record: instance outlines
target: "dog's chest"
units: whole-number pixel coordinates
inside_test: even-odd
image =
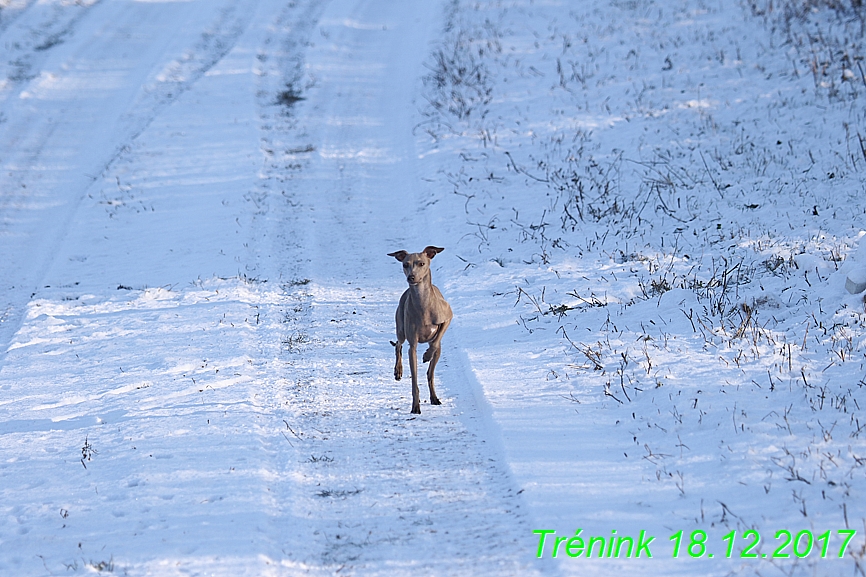
[[[415,316],[413,321],[409,321],[414,324],[419,335],[425,337],[434,335],[438,327],[443,321],[438,316],[434,310],[423,310],[421,313]]]
[[[438,328],[438,324],[429,323],[431,324],[426,324],[421,327],[419,333],[419,342],[427,342],[433,339],[436,335]]]
[[[424,295],[413,294],[410,292],[403,312],[406,326],[411,327],[421,339],[422,343],[434,337],[438,329],[438,326],[447,320],[442,313],[442,303],[435,298],[433,294],[429,293]]]

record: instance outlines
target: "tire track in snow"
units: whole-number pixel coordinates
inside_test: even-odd
[[[5,9],[12,13],[6,18],[0,10],[0,39],[3,49],[0,61],[0,77],[4,77],[0,83],[0,90],[6,90],[17,84],[25,83],[38,75],[32,70],[42,64],[52,49],[63,42],[75,28],[80,20],[85,17],[91,8],[103,0],[91,0],[72,4],[44,3],[33,0],[25,3],[13,4]]]
[[[256,8],[249,3],[232,0],[219,5],[196,3],[165,4],[131,3],[89,3],[60,27],[57,14],[42,27],[55,42],[37,45],[32,41],[24,44],[26,52],[16,58],[28,60],[28,67],[43,66],[41,73],[31,72],[4,86],[7,116],[0,148],[7,151],[0,174],[0,235],[10,240],[0,247],[0,255],[6,263],[6,286],[0,287],[6,294],[1,296],[0,351],[5,351],[12,335],[21,324],[24,304],[45,284],[42,280],[75,217],[78,207],[99,178],[157,117],[226,56],[249,25]],[[19,16],[3,36],[32,34],[34,24]],[[200,34],[183,30],[192,22],[205,26]],[[172,10],[173,17],[165,18],[165,10]]]
[[[104,174],[91,197],[84,200],[47,275],[52,285],[28,303],[25,319],[0,370],[0,473],[4,523],[0,535],[0,572],[28,575],[102,571],[112,564],[118,574],[282,575],[279,564],[282,536],[293,520],[281,517],[281,463],[299,461],[273,424],[284,386],[277,374],[279,339],[266,338],[282,327],[280,310],[294,304],[248,276],[189,282],[216,272],[229,277],[246,264],[243,246],[248,243],[255,200],[243,194],[257,184],[256,50],[282,0],[261,0],[248,34],[242,34],[237,47],[172,106],[166,108]],[[58,287],[54,279],[81,279],[81,286]],[[138,210],[141,198],[156,205],[156,212]],[[79,461],[88,445],[93,449],[92,460]],[[119,280],[129,290],[116,291]]]
[[[0,7],[0,39],[2,39],[2,35],[8,27],[23,15],[33,6],[38,2],[35,0],[20,0],[17,2],[6,0]]]
[[[459,331],[446,336],[445,351],[437,373],[443,406],[431,407],[423,391],[421,417],[410,416],[410,384],[393,380],[393,314],[404,285],[399,267],[385,253],[400,248],[415,250],[437,240],[427,221],[414,169],[415,94],[430,36],[435,32],[439,6],[406,3],[334,0],[323,14],[307,58],[307,101],[295,106],[296,117],[284,117],[264,141],[270,190],[261,193],[275,215],[269,248],[283,259],[280,276],[294,280],[286,285],[287,298],[297,303],[287,314],[281,340],[286,386],[277,399],[284,412],[279,440],[297,462],[285,465],[284,517],[297,519],[285,534],[285,565],[314,574],[399,575],[420,572],[453,575],[532,574],[541,568],[534,561],[531,530],[496,438],[474,397],[458,355],[450,360]]]

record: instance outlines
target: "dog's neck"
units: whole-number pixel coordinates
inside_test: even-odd
[[[409,289],[414,296],[418,297],[419,300],[423,301],[431,297],[433,293],[432,288],[433,287],[431,277],[429,273],[421,282],[409,285]]]

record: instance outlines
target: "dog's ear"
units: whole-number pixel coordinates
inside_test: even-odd
[[[427,246],[423,251],[429,259],[435,258],[435,255],[443,251],[445,249],[433,246]]]
[[[399,261],[401,262],[405,259],[408,254],[405,250],[401,250],[393,253],[389,253],[388,256],[391,256],[395,258]]]

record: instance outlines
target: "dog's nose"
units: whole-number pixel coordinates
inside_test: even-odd
[[[407,277],[407,281],[411,283],[414,283],[415,281],[415,275],[408,275]]]

